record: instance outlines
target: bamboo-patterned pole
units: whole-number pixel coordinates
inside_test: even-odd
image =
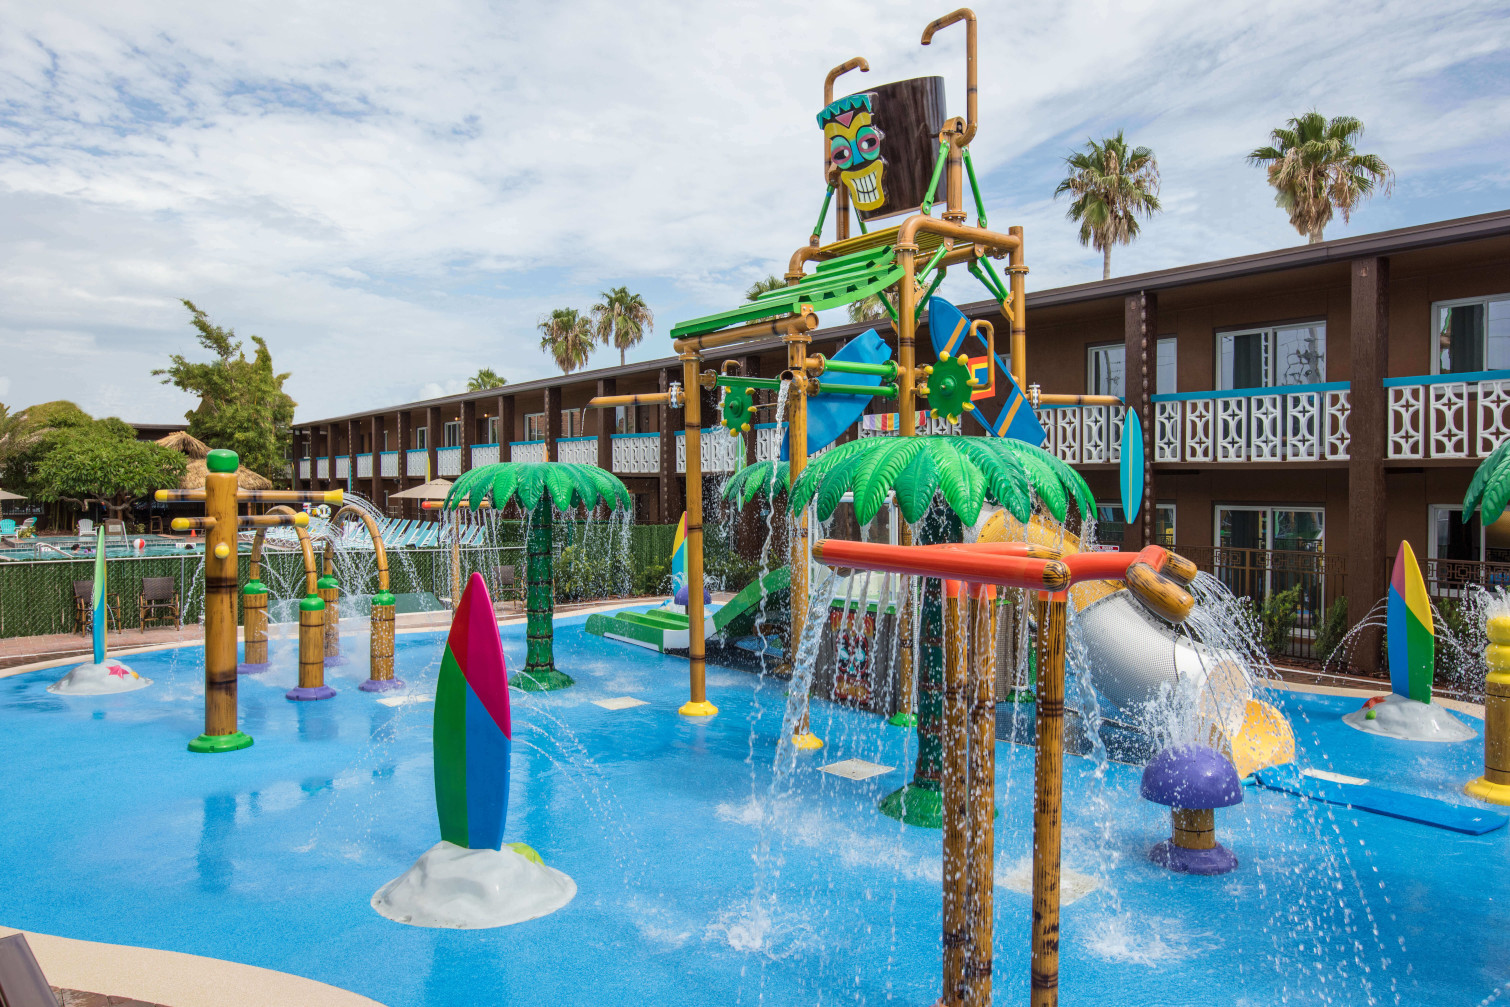
[[[701,393],[699,372],[700,358],[696,351],[683,351],[680,356],[683,364],[683,405],[686,461],[685,472],[687,575],[688,600],[687,611],[689,634],[689,701],[679,708],[679,713],[689,716],[712,716],[719,711],[706,697],[704,578],[701,442]]]
[[[242,590],[244,661],[237,666],[238,674],[251,674],[265,671],[268,666],[268,590],[254,572]]]
[[[206,459],[205,506],[206,543],[205,548],[205,733],[188,743],[189,751],[204,753],[231,751],[251,746],[253,739],[237,729],[237,631],[236,610],[237,582],[237,474],[239,459],[234,451],[218,449],[210,451]]]
[[[916,324],[914,311],[899,309],[899,319],[897,324],[898,344],[897,404],[901,437],[916,436],[915,349],[914,345]],[[899,712],[899,719],[892,721],[899,726],[911,726],[918,722],[917,706],[921,703],[917,682],[912,632],[914,599],[911,592],[907,592],[900,617],[903,636],[899,638],[899,677],[905,702],[914,705]],[[905,273],[897,288],[898,304],[904,301],[903,290],[914,290],[915,248],[911,251],[898,256]],[[913,541],[913,528],[903,520],[899,529],[899,545],[910,546]],[[914,300],[916,295],[910,295],[906,300]]]
[[[333,543],[327,538],[324,546],[322,575],[318,582],[318,593],[325,606],[322,622],[323,626],[323,663],[328,666],[338,666],[346,663],[340,652],[339,626],[340,584],[335,572]]]
[[[1035,802],[1033,844],[1033,922],[1030,966],[1032,1007],[1057,1007],[1058,999],[1061,829],[1066,628],[1066,594],[1062,592],[1039,598],[1038,677],[1036,708]]]
[[[969,677],[969,788],[968,803],[970,811],[968,858],[969,874],[966,901],[970,945],[964,971],[964,1004],[968,1007],[989,1007],[991,1001],[994,912],[994,845],[996,622],[995,589],[986,587],[971,595],[971,631],[973,639]]]
[[[943,892],[943,993],[941,1003],[949,1007],[960,1007],[969,940],[965,903],[968,875],[966,860],[969,820],[967,801],[966,649],[960,581],[944,581],[945,680],[944,685],[942,798],[943,818],[942,888]]]
[[[788,369],[793,376],[792,385],[788,392],[788,447],[790,484],[794,485],[807,463],[807,382],[806,371],[810,338],[805,330],[785,336]],[[794,664],[804,628],[809,602],[808,514],[806,508],[792,515],[793,524],[790,536],[790,657]],[[803,696],[801,718],[795,727],[792,742],[798,748],[813,750],[820,749],[824,743],[811,732],[808,708],[809,697]]]

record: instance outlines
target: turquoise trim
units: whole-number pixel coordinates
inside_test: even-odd
[[[1298,394],[1310,392],[1320,392],[1346,390],[1350,389],[1350,382],[1346,381],[1265,387],[1229,390],[1158,394],[1150,397],[1151,402],[1184,401],[1203,399],[1240,398],[1268,395]]]
[[[1395,387],[1417,385],[1429,385],[1464,382],[1471,383],[1489,380],[1503,380],[1510,379],[1510,370],[1495,370],[1491,371],[1466,372],[1455,374],[1413,376],[1383,379],[1383,387]]]
[[[557,443],[577,442],[586,441],[595,441],[597,438],[595,434],[586,436],[563,438],[558,438]]]
[[[487,442],[483,443],[476,443],[469,446],[474,450],[480,448],[495,447],[500,446],[495,442]]]
[[[644,437],[659,439],[659,433],[649,433],[631,432],[633,433],[612,434],[610,439],[618,439]]]
[[[510,446],[544,445],[547,442],[542,438],[541,440],[530,440],[515,442],[511,442]]]
[[[757,430],[764,429],[776,429],[781,425],[773,422],[771,423],[759,423],[754,425],[753,428]]]
[[[380,452],[380,457],[397,457],[401,452],[394,450],[392,451],[388,451]]]

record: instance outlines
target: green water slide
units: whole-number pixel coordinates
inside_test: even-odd
[[[589,616],[585,630],[592,635],[618,640],[660,651],[686,649],[690,644],[689,624],[685,614],[657,609],[642,612],[627,611]],[[767,611],[775,615],[785,614],[785,604],[772,597],[786,591],[790,583],[790,569],[782,567],[749,584],[729,601],[711,613],[711,635],[724,639],[745,635],[752,631],[760,607],[762,595],[767,596]]]

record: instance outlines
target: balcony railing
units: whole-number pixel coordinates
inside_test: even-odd
[[[423,478],[427,476],[428,452],[424,449],[411,449],[406,452],[406,474],[411,477],[416,476]]]
[[[308,457],[300,459],[298,463],[298,473],[300,478],[306,480],[310,479],[311,461]]]
[[[514,442],[510,444],[510,460],[514,462],[545,462],[545,441],[541,440],[534,441]]]
[[[1047,406],[1040,411],[1040,420],[1046,434],[1044,448],[1070,464],[1120,463],[1121,445],[1126,406],[1091,406],[1067,407]]]
[[[337,456],[335,459],[335,479],[342,481],[349,479],[350,463],[349,456]]]
[[[398,479],[399,451],[384,451],[379,455],[380,471],[380,476],[384,478]]]
[[[557,461],[581,464],[596,464],[597,459],[596,436],[584,436],[582,437],[558,438],[556,443]]]
[[[1389,431],[1387,456],[1391,459],[1460,459],[1485,457],[1510,434],[1510,369],[1449,375],[1394,378],[1383,381],[1387,394]]]
[[[626,433],[612,435],[612,471],[621,474],[656,474],[659,470],[659,434]]]
[[[475,444],[471,446],[473,468],[481,467],[487,465],[496,464],[499,460],[499,445],[494,443]]]
[[[460,446],[438,448],[436,454],[436,476],[453,478],[461,475],[461,450]]]
[[[321,457],[316,460],[316,478],[323,480],[327,480],[330,478],[329,473],[329,461],[328,457]]]
[[[1226,391],[1176,393],[1151,396],[1154,409],[1154,462],[1216,463],[1347,460],[1349,447],[1350,392],[1347,381]]]
[[[370,479],[372,475],[372,457],[370,453],[364,453],[354,456],[357,464],[357,478]]]
[[[742,463],[744,456],[743,441],[739,438],[731,435],[726,428],[719,426],[702,429],[700,437],[701,468],[704,474],[732,472]],[[683,474],[686,470],[685,433],[679,432],[676,436],[676,471]]]
[[[1237,597],[1250,599],[1257,612],[1266,600],[1282,592],[1298,588],[1298,597],[1292,629],[1280,642],[1275,655],[1320,660],[1327,656],[1316,652],[1316,640],[1328,607],[1346,595],[1346,562],[1343,554],[1298,550],[1292,551],[1249,548],[1177,545],[1174,551],[1194,562],[1199,569],[1216,577]]]

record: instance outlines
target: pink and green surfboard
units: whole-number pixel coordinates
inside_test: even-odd
[[[1420,569],[1408,542],[1402,540],[1395,560],[1387,600],[1387,642],[1391,687],[1394,694],[1424,703],[1431,702],[1434,671],[1435,636],[1430,602]]]
[[[512,731],[506,663],[489,593],[481,575],[473,572],[452,621],[437,687],[433,739],[436,801],[442,839],[466,849],[501,849],[508,803]]]

